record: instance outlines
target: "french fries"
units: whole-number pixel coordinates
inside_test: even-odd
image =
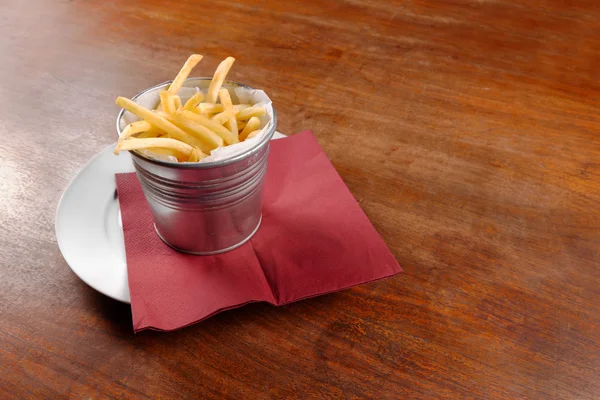
[[[264,107],[256,106],[252,106],[240,111],[237,115],[237,118],[241,120],[245,120],[254,117],[262,116],[266,115],[266,111]]]
[[[199,146],[203,151],[209,153],[213,149],[224,146],[224,140],[213,131],[198,123],[185,117],[183,111],[175,113],[171,118],[171,121],[177,126],[186,131],[194,135],[202,142],[203,146]]]
[[[198,92],[195,94],[185,103],[184,108],[185,110],[192,111],[201,103],[204,98],[202,92]]]
[[[198,54],[192,54],[188,59],[175,78],[171,84],[168,89],[169,93],[173,95],[177,94],[179,90],[183,85],[183,84],[188,77],[194,67],[202,60],[203,56]]]
[[[223,105],[225,112],[229,112],[229,118],[224,123],[226,127],[228,127],[232,134],[236,135],[239,133],[236,119],[234,115],[233,106],[231,98],[228,90],[223,88],[219,90],[219,99]]]
[[[182,105],[181,98],[177,95],[173,95],[173,99],[175,110],[176,110],[182,107]]]
[[[235,59],[230,56],[219,64],[205,94],[198,92],[186,100],[178,94],[192,70],[202,59],[202,55],[192,54],[185,63],[173,81],[166,89],[159,92],[160,101],[155,110],[150,110],[124,97],[118,97],[114,103],[141,119],[124,127],[114,151],[116,155],[119,151],[133,151],[145,149],[156,155],[174,157],[180,162],[198,162],[209,155],[213,150],[255,137],[261,132],[261,116],[267,115],[264,107],[250,104],[234,104],[229,89],[222,87]]]
[[[228,145],[239,142],[238,135],[231,132],[222,125],[203,116],[184,110],[183,115],[190,120],[195,121],[213,131],[218,135],[222,137],[226,145]]]
[[[210,84],[207,92],[206,101],[209,103],[216,103],[217,97],[220,89],[224,81],[226,76],[231,68],[235,60],[233,57],[228,57],[220,63],[215,72],[212,80]]]
[[[150,138],[146,139],[125,140],[118,142],[114,152],[117,154],[123,150],[136,150],[154,148],[172,149],[177,155],[177,159],[188,159],[194,149],[195,148],[181,141],[169,138]]]
[[[116,104],[160,129],[171,136],[171,137],[184,143],[195,147],[201,144],[199,141],[188,133],[176,126],[160,115],[143,107],[124,97],[118,97],[116,100]],[[127,139],[131,141],[135,139]]]
[[[248,135],[246,139],[248,139],[252,138],[256,136],[260,133],[260,130],[256,130],[252,132]]]
[[[189,157],[188,162],[197,162],[201,160],[203,158],[208,156],[202,152],[199,148],[194,148],[194,149]]]
[[[233,117],[234,113],[232,109],[229,109],[218,114],[211,116],[211,120],[222,125],[223,125],[230,120],[229,119]]]
[[[172,94],[165,90],[164,90],[159,93],[161,94],[160,95],[161,105],[164,111],[169,115],[174,114],[176,109],[174,99]]]
[[[199,103],[194,111],[194,109],[190,110],[199,113],[203,115],[207,114],[224,112],[223,104]],[[233,106],[233,108],[236,113],[241,111],[252,106],[248,104],[238,104]]]
[[[132,123],[126,126],[121,135],[120,139],[126,139],[132,136],[143,132],[147,132],[156,131],[156,130],[151,124],[144,120],[140,120]]]
[[[168,137],[168,135],[163,133],[159,131],[154,131],[150,130],[152,131],[146,131],[141,133],[136,136],[137,139],[151,138],[160,137]]]
[[[239,137],[240,141],[242,141],[246,139],[250,134],[259,128],[260,124],[260,119],[257,117],[251,117],[245,125],[241,132],[240,131]]]

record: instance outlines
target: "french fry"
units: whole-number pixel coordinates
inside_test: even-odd
[[[239,135],[239,140],[242,141],[246,139],[250,134],[259,128],[260,124],[260,119],[257,117],[251,117],[242,131]]]
[[[117,154],[121,151],[130,150],[136,150],[154,148],[163,148],[173,150],[177,155],[178,160],[187,160],[195,148],[176,139],[164,138],[132,139],[125,140],[118,142],[113,153]]]
[[[132,123],[126,126],[121,133],[119,140],[123,140],[128,138],[139,133],[148,131],[157,130],[151,124],[144,120],[140,120]]]
[[[153,112],[162,117],[166,119],[168,119],[168,118],[170,114],[166,113],[165,111],[161,109],[156,109],[158,110],[153,110]],[[160,104],[159,105],[160,107]]]
[[[197,162],[204,158],[208,156],[208,155],[204,153],[201,149],[196,147],[192,152],[188,160],[188,162]]]
[[[235,115],[232,110],[226,110],[211,117],[211,120],[221,125],[225,124],[229,119],[235,116]]]
[[[155,131],[146,131],[141,133],[134,137],[138,139],[151,138],[161,137],[163,133],[157,130]]]
[[[236,59],[232,57],[228,57],[220,63],[215,72],[211,82],[207,91],[206,100],[207,103],[216,103],[219,91],[228,73]]]
[[[200,146],[201,144],[198,139],[176,126],[160,115],[155,112],[149,110],[127,98],[122,97],[118,97],[115,102],[118,106],[123,108],[140,118],[145,120],[152,125],[170,135],[171,138],[179,140],[191,146]],[[225,131],[228,131],[224,128]]]
[[[202,114],[219,113],[224,111],[224,108],[222,104],[201,103],[195,108]],[[232,106],[236,113],[251,107],[251,104],[240,104]]]
[[[195,148],[196,152],[196,156],[198,157],[198,160],[200,160],[206,157],[208,157],[208,155],[199,148]]]
[[[236,114],[243,110],[247,109],[248,108],[253,107],[249,104],[237,104],[239,105],[234,105],[233,108],[236,113]]]
[[[180,89],[192,70],[201,60],[204,56],[197,54],[192,54],[188,59],[183,66],[171,84],[168,89],[169,93],[173,95],[177,94]]]
[[[190,155],[188,159],[188,162],[198,162],[199,160],[198,153],[196,148],[194,148],[194,149]]]
[[[201,103],[204,98],[202,93],[200,92],[196,92],[191,98],[187,100],[183,108],[188,111],[192,111]]]
[[[179,157],[179,153],[175,150],[168,148],[147,148],[146,150],[150,151],[157,154],[165,156],[171,156],[177,158],[179,162],[179,160],[178,155]]]
[[[256,130],[252,132],[245,138],[248,139],[249,139],[254,137],[258,135],[261,131],[262,130]]]
[[[253,107],[246,108],[240,111],[235,117],[239,120],[244,120],[248,119],[252,117],[257,117],[266,115],[266,111],[264,107],[260,106],[251,106]]]
[[[198,138],[201,144],[198,147],[204,152],[208,153],[215,148],[224,146],[224,140],[217,134],[213,131],[197,122],[193,121],[188,118],[180,111],[170,117],[170,121],[183,130],[188,132]]]
[[[219,98],[224,107],[225,111],[229,111],[231,114],[234,112],[231,97],[229,91],[224,88],[219,90]],[[237,136],[238,134],[237,119],[236,121],[235,115],[231,115],[228,119],[226,122],[228,126],[227,126],[232,133]]]
[[[163,89],[160,93],[161,106],[165,113],[169,115],[170,115],[176,112],[175,103],[173,97],[168,91],[164,90]]]
[[[224,111],[223,105],[221,104],[201,103],[200,102],[196,108],[196,109],[199,113],[204,115],[212,113],[219,113]]]
[[[184,110],[182,113],[185,118],[189,119],[198,123],[213,131],[223,139],[225,144],[228,145],[239,142],[238,135],[231,132],[228,129],[204,116],[196,114],[192,112]]]
[[[173,99],[175,110],[177,110],[182,107],[182,105],[181,98],[177,95],[172,95]]]

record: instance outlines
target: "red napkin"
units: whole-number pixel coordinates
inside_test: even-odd
[[[135,173],[116,175],[123,224],[134,330],[152,329],[170,331],[195,323],[227,309],[239,307],[250,302],[263,301],[279,305],[314,296],[344,289],[399,273],[400,267],[322,150],[311,132],[305,132],[286,138],[272,141],[265,187],[262,225],[251,240],[237,249],[223,254],[211,256],[197,256],[180,253],[165,245],[155,233],[151,215]]]

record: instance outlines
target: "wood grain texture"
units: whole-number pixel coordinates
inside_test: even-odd
[[[516,2],[506,0],[304,1],[82,1],[7,0],[0,7],[0,111],[0,398],[213,398],[248,399],[307,398],[388,399],[600,399],[600,103],[600,4],[596,0]],[[156,83],[170,79],[192,51],[206,55],[199,72],[207,76],[228,54],[238,58],[230,78],[268,90],[279,113],[279,130],[289,134],[311,128],[335,166],[406,272],[398,277],[278,308],[259,303],[219,315],[197,325],[169,334],[147,332],[133,336],[129,307],[97,294],[72,273],[59,253],[54,235],[54,212],[63,189],[88,159],[115,140],[116,95],[130,96]]]

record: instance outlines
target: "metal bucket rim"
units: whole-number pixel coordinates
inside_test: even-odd
[[[182,163],[158,160],[149,158],[141,155],[134,151],[130,151],[131,155],[153,164],[170,168],[183,169],[203,169],[216,168],[235,163],[251,156],[259,150],[270,141],[274,134],[276,129],[277,118],[275,109],[273,109],[272,129],[254,146],[249,149],[245,152],[223,160],[201,163]],[[159,89],[167,86],[173,82],[173,80],[168,80],[146,89],[140,92],[131,98],[133,102],[139,97],[151,91]],[[116,124],[117,136],[120,137],[121,133],[120,126],[120,122],[124,115],[126,109],[121,109],[118,114]],[[254,90],[251,86],[231,80],[226,80],[222,84],[230,84]],[[193,77],[188,79],[184,82],[198,80],[212,80],[212,77]]]

